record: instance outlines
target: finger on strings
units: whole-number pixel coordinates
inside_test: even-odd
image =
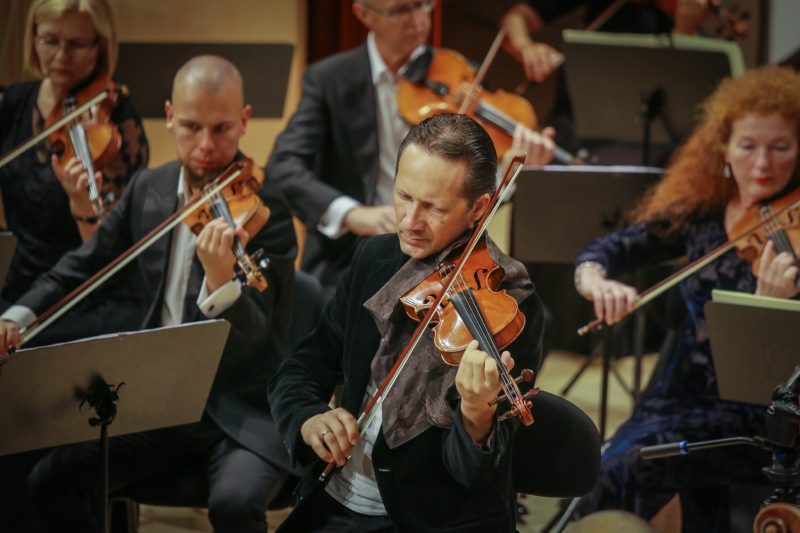
[[[771,264],[774,259],[775,255],[775,251],[773,242],[769,239],[762,252],[761,259],[759,266],[759,273],[758,277],[762,278],[766,275]]]

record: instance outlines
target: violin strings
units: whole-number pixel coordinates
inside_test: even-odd
[[[506,133],[513,136],[516,125],[516,121],[506,115],[492,105],[482,101],[476,108],[475,111],[476,115],[488,121],[502,130]]]
[[[222,196],[218,193],[211,199],[211,208],[212,212],[215,216],[224,218],[231,227],[236,227],[227,203]],[[250,267],[250,262],[239,240],[235,238],[233,248],[233,252],[239,265],[248,275],[252,273]]]
[[[465,311],[468,316],[462,318],[471,322],[479,338],[477,339],[482,348],[493,357],[498,367],[499,376],[507,396],[512,403],[517,402],[519,398],[516,384],[510,375],[502,362],[502,358],[480,310],[472,292],[466,283],[460,272],[453,285],[458,287],[458,294],[449,296],[452,301],[454,297],[461,295],[461,300],[465,305]]]
[[[88,175],[87,185],[89,198],[92,203],[99,214],[102,214],[102,206],[94,175],[95,173],[91,153],[86,136],[85,130],[80,122],[77,121],[68,127],[69,135],[76,155],[81,162]]]
[[[783,228],[774,217],[767,220],[765,226],[766,234],[773,242],[778,252],[786,252],[791,254],[796,261],[797,259],[790,241]],[[762,220],[772,216],[772,209],[768,204],[761,208],[760,215]]]

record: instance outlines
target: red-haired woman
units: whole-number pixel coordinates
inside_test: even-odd
[[[686,256],[691,262],[728,240],[735,225],[750,208],[785,193],[798,185],[798,139],[800,135],[800,74],[785,68],[765,67],[722,82],[705,103],[700,124],[676,155],[662,180],[649,193],[634,213],[635,222],[625,229],[593,241],[576,256],[576,290],[594,303],[596,315],[612,325],[636,303],[637,290],[614,279],[624,272],[665,258]],[[650,520],[675,494],[679,494],[685,531],[728,531],[727,485],[733,482],[763,482],[760,467],[768,465],[769,455],[756,449],[725,448],[672,459],[644,461],[638,457],[639,447],[687,439],[696,440],[763,433],[764,408],[719,399],[703,307],[715,288],[786,298],[796,297],[798,269],[787,253],[777,253],[772,244],[765,246],[756,278],[750,265],[731,251],[680,284],[687,311],[677,345],[665,367],[636,408],[632,417],[618,430],[603,455],[601,481],[583,503],[583,513],[604,509],[626,509]]]

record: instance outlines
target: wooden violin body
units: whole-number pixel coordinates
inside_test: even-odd
[[[503,349],[518,337],[525,325],[525,315],[520,312],[517,302],[504,291],[498,289],[504,277],[504,270],[489,257],[485,241],[481,241],[465,263],[462,273],[463,283],[455,283],[453,291],[458,292],[468,290],[472,292],[478,308],[499,349]],[[447,364],[458,365],[465,349],[473,337],[463,319],[457,311],[447,295],[435,312],[437,316],[433,319],[434,343]],[[431,307],[436,298],[441,292],[455,266],[453,262],[445,261],[422,283],[401,298],[407,314],[412,319],[419,320]]]
[[[755,276],[759,272],[761,256],[765,245],[772,239],[778,252],[788,252],[797,259],[795,250],[800,249],[800,186],[793,191],[772,201],[750,209],[737,223],[732,230],[731,234],[738,235],[743,234],[750,228],[758,226],[756,230],[751,232],[737,243],[737,253],[744,259],[752,263],[752,270]],[[775,213],[780,213],[767,223],[760,223]]]
[[[398,89],[398,105],[401,116],[409,123],[414,125],[431,116],[443,113],[458,113],[466,95],[467,90],[475,79],[476,72],[462,55],[457,52],[446,49],[434,49],[433,58],[424,83],[418,84],[401,77]],[[517,122],[531,129],[536,129],[538,122],[533,108],[526,98],[500,90],[492,92],[479,89],[479,93],[468,106],[465,113],[480,123],[490,136],[500,158],[512,145],[512,138]]]
[[[106,210],[94,177],[97,170],[101,170],[117,156],[122,144],[121,135],[116,125],[111,121],[110,116],[117,104],[119,92],[113,81],[106,77],[97,77],[79,91],[69,95],[62,106],[56,106],[45,122],[45,129],[49,128],[73,110],[99,93],[106,91],[109,96],[100,103],[91,107],[79,117],[72,120],[64,127],[56,129],[48,138],[63,168],[70,160],[77,157],[89,175],[88,184],[89,198],[97,215],[102,216]]]

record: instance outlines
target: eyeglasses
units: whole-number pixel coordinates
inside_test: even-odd
[[[405,17],[411,16],[413,13],[418,12],[426,14],[431,12],[433,9],[435,4],[435,0],[418,0],[416,1],[393,7],[386,9],[377,8],[366,2],[362,2],[365,8],[387,18],[399,19]]]
[[[56,54],[60,48],[66,54],[74,57],[84,55],[97,46],[98,42],[98,37],[92,40],[82,39],[69,39],[63,40],[54,35],[47,34],[42,36],[37,35],[35,38],[35,43],[39,50],[48,54]]]

